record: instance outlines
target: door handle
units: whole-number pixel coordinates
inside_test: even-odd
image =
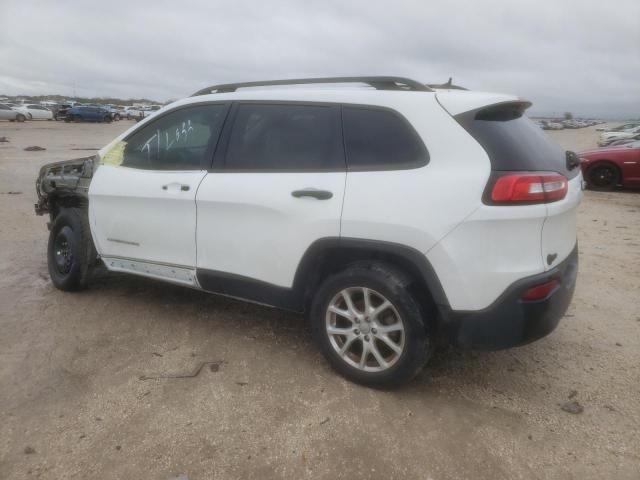
[[[315,198],[319,200],[325,200],[329,199],[333,197],[333,193],[329,191],[324,190],[320,190],[312,188],[306,188],[306,189],[291,191],[291,195],[296,198],[307,197],[311,197]]]
[[[180,189],[180,190],[185,192],[190,190],[190,186],[185,184],[179,184]],[[174,183],[172,184],[163,185],[162,188],[164,190],[168,190],[170,186],[172,186],[179,185],[175,183]]]

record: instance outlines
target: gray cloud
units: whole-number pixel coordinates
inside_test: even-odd
[[[454,77],[455,82],[474,89],[518,94],[533,101],[536,112],[553,113],[568,110],[577,114],[628,117],[640,117],[640,2],[634,0],[607,2],[586,0],[526,1],[472,0],[420,1],[237,1],[112,1],[108,2],[3,0],[0,4],[0,94],[73,94],[74,84],[78,95],[89,96],[149,97],[161,100],[186,96],[203,86],[222,82],[306,76],[389,74],[408,76],[430,83]]]

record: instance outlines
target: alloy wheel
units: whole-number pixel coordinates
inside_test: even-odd
[[[406,336],[404,324],[398,312],[391,302],[380,293],[366,287],[351,287],[339,291],[329,303],[326,313],[325,325],[330,344],[341,359],[354,368],[367,372],[381,372],[393,366],[404,353]]]

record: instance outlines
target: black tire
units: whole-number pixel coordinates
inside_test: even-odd
[[[91,237],[86,211],[76,208],[67,208],[60,211],[54,221],[50,232],[48,246],[48,268],[52,282],[56,288],[66,291],[75,291],[84,289],[87,285],[91,269],[97,256]]]
[[[119,114],[115,114],[114,118],[112,118],[116,121],[120,121],[121,119],[120,115]]]
[[[600,163],[593,166],[588,170],[587,177],[587,183],[590,189],[598,191],[611,191],[620,183],[620,172],[617,166],[609,163]]]
[[[65,115],[64,122],[66,123],[70,123],[73,119],[73,115],[67,115],[66,117]]]
[[[106,123],[111,123],[112,121],[112,119],[110,115],[108,115],[104,117],[103,120]]]
[[[373,387],[381,388],[399,386],[409,381],[417,375],[427,362],[433,346],[428,333],[419,302],[409,293],[410,279],[399,271],[381,264],[362,264],[353,266],[326,279],[319,288],[313,300],[310,312],[314,339],[327,360],[336,371],[348,379],[357,383]],[[404,328],[404,346],[401,352],[390,366],[384,370],[375,372],[365,371],[350,364],[340,356],[331,342],[327,329],[327,321],[328,309],[332,300],[344,289],[353,288],[357,291],[358,287],[364,287],[382,295],[390,302],[397,313]],[[376,332],[372,328],[369,335],[364,335],[367,342],[379,342]],[[351,344],[358,348],[357,341],[362,346],[365,340],[358,339]],[[374,362],[373,354],[366,354],[364,358]],[[362,336],[363,332],[356,329],[355,332]]]
[[[26,118],[23,114],[18,114],[16,117],[16,121],[19,122],[23,122],[27,119]]]

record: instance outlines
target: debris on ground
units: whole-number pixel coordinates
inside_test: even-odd
[[[18,195],[23,193],[20,191],[9,191],[7,192],[2,192],[2,194],[6,194],[5,193],[9,195]]]
[[[24,151],[43,151],[47,149],[39,146],[30,146],[25,148],[24,147]]]
[[[568,396],[569,399],[571,399],[577,396],[578,393],[577,390],[571,390]]]
[[[8,143],[9,141],[7,137],[5,136],[1,137],[0,138],[0,143]]]
[[[320,425],[327,424],[325,423],[329,422],[330,418],[328,417],[324,418],[320,423]]]
[[[36,450],[31,446],[26,446],[24,450],[24,454],[28,454],[27,455],[31,454],[35,454],[36,452]]]
[[[584,408],[578,401],[574,400],[573,401],[567,402],[562,405],[561,408],[564,411],[573,414],[579,414],[583,412]]]
[[[619,347],[623,346],[622,345],[620,342],[616,342],[615,345]]]
[[[210,362],[202,362],[190,373],[177,374],[173,374],[150,376],[143,375],[139,377],[139,380],[168,379],[193,378],[197,377],[201,371],[205,366],[208,366],[210,371],[215,373],[218,372],[223,361],[212,361]]]

